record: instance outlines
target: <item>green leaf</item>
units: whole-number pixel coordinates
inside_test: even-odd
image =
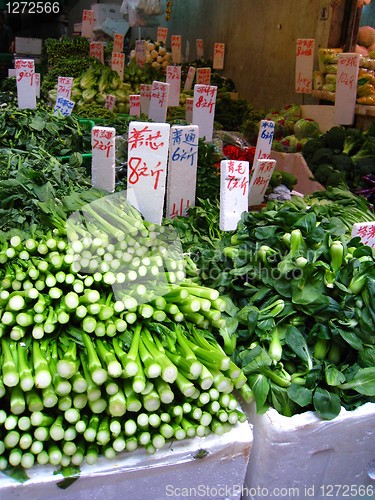
[[[46,124],[42,117],[36,114],[32,119],[29,124],[30,128],[31,128],[40,132],[41,131],[45,128],[45,124]]]
[[[342,389],[352,389],[361,394],[368,396],[375,396],[375,366],[359,369],[358,371],[351,381],[345,383],[339,386]]]
[[[30,479],[23,468],[20,466],[16,466],[18,467],[10,467],[2,471],[4,474],[10,477],[16,481],[20,483],[24,483]]]
[[[320,417],[324,419],[331,420],[338,416],[341,410],[341,404],[339,396],[324,389],[317,387],[314,393],[313,400],[313,404],[316,411]]]
[[[289,325],[286,332],[285,337],[285,342],[293,351],[306,365],[310,370],[312,367],[312,359],[305,339],[298,329],[294,325]]]
[[[345,382],[345,375],[341,372],[333,365],[327,365],[325,368],[325,377],[326,381],[329,386],[338,386],[344,382]]]
[[[266,410],[265,405],[270,387],[267,379],[268,378],[261,374],[258,374],[249,376],[249,383],[252,390],[253,390],[256,403],[256,408],[258,413],[262,413]]]
[[[56,483],[56,486],[61,489],[66,489],[72,484],[79,479],[80,475],[80,468],[72,465],[66,467],[62,467],[54,472],[54,474],[61,474],[63,475],[65,479],[61,481]]]
[[[320,289],[311,284],[306,284],[301,288],[298,287],[299,283],[295,281],[292,285],[292,302],[296,304],[303,305],[307,305],[313,302],[319,302],[322,297],[322,294]]]
[[[293,400],[289,396],[287,389],[285,387],[281,387],[277,384],[270,382],[270,389],[271,401],[274,408],[279,413],[284,416],[289,417],[296,413],[297,408]]]
[[[335,331],[337,331],[340,335],[350,346],[359,351],[363,348],[363,344],[354,331],[352,331],[344,330],[340,328],[336,328]]]
[[[311,212],[305,215],[298,220],[292,227],[294,228],[292,229],[299,229],[303,231],[308,233],[314,229],[315,229],[317,220],[316,217],[315,213]]]
[[[298,384],[292,383],[287,389],[287,391],[289,398],[300,406],[303,407],[310,405],[312,402],[312,397],[313,395],[311,390]]]
[[[244,374],[248,374],[258,372],[267,367],[271,366],[272,361],[268,354],[262,347],[258,345],[253,348],[242,351],[239,355]]]

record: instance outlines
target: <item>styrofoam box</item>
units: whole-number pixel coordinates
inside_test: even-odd
[[[130,453],[123,453],[113,460],[100,459],[94,466],[82,465],[80,478],[64,490],[55,485],[63,480],[62,475],[53,475],[54,466],[36,466],[28,470],[29,480],[22,485],[3,475],[0,480],[0,500],[121,500],[160,500],[171,497],[183,497],[188,498],[201,496],[221,500],[237,500],[241,498],[242,489],[252,446],[252,430],[250,425],[246,422],[234,426],[230,431],[221,436],[212,434],[203,438],[196,438],[170,443],[151,456],[142,448]],[[197,453],[203,450],[207,452],[203,458],[198,458]]]
[[[288,499],[299,498],[325,498],[332,496],[339,498],[375,498],[375,403],[367,403],[351,412],[344,410],[333,420],[322,420],[312,411],[290,417],[281,416],[273,408],[262,415],[257,415],[254,404],[245,408],[249,421],[253,423],[254,439],[244,486],[244,497],[256,500],[278,496]]]
[[[107,18],[115,20],[119,20],[123,19],[123,14],[120,13],[120,9],[121,5],[120,4],[108,3],[106,4],[102,3],[92,4],[90,9],[94,11],[94,24],[93,29],[96,30],[98,26],[102,25]]]
[[[38,55],[42,55],[42,39],[36,38],[19,37],[15,37],[15,51],[17,54]]]

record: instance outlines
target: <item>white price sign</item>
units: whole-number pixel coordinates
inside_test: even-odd
[[[169,85],[169,91],[168,106],[179,106],[180,97],[181,81],[181,66],[167,66],[166,77],[166,81]]]
[[[203,39],[196,39],[196,45],[197,59],[204,59],[204,48]]]
[[[34,73],[33,78],[35,90],[36,96],[36,98],[40,98],[40,87],[41,77],[40,73]]]
[[[96,188],[101,189],[110,193],[114,192],[115,186],[115,142],[116,130],[112,127],[106,127],[94,126],[91,133],[92,149],[92,186]]]
[[[90,45],[90,57],[91,57],[98,59],[103,65],[104,61],[104,44],[101,42],[91,42]]]
[[[151,93],[152,85],[150,84],[141,84],[140,87],[140,99],[141,113],[146,115],[147,116],[148,116],[151,97]]]
[[[206,142],[210,142],[212,140],[215,109],[217,92],[217,86],[201,85],[194,85],[194,97],[192,119],[192,123],[199,126],[199,137],[203,138],[204,136]]]
[[[196,73],[196,83],[199,84],[206,85],[210,85],[211,79],[211,69],[212,68],[209,67],[205,68],[197,68]]]
[[[130,95],[129,98],[130,109],[129,112],[130,115],[139,117],[140,116],[141,108],[140,95]]]
[[[263,202],[266,191],[276,165],[276,160],[266,159],[268,160],[259,160],[256,164],[252,174],[249,189],[249,206],[255,206],[259,205]]]
[[[363,244],[371,247],[375,249],[375,221],[371,222],[355,223],[352,230],[352,238],[356,237],[360,237]]]
[[[254,163],[253,168],[255,168],[256,162],[261,159],[266,159],[270,158],[271,149],[274,135],[275,122],[268,120],[261,120],[259,130],[254,157]]]
[[[122,82],[124,78],[124,76],[125,54],[122,52],[120,53],[114,52],[112,53],[111,70],[116,71]]]
[[[171,36],[171,40],[172,60],[173,64],[181,64],[182,60],[182,51],[181,47],[182,43],[181,39],[181,35],[173,35]]]
[[[30,59],[15,59],[16,81],[17,89],[18,109],[36,109],[36,92],[34,83],[34,79],[35,69],[34,60]]]
[[[194,98],[186,98],[186,109],[185,107],[186,115],[186,120],[188,123],[192,123],[193,109]]]
[[[192,66],[190,66],[188,72],[184,86],[184,90],[187,91],[191,90],[193,83],[196,71],[196,68]]]
[[[116,33],[114,36],[113,49],[112,51],[116,53],[120,53],[123,52],[124,46],[124,36],[125,35]]]
[[[57,98],[62,97],[68,99],[72,98],[71,97],[71,93],[73,82],[73,77],[65,77],[60,76],[58,77],[57,92]]]
[[[157,42],[162,42],[165,46],[167,42],[168,28],[166,27],[158,27],[157,32]]]
[[[297,39],[296,48],[296,57],[295,80],[295,89],[296,93],[312,94],[313,80],[314,54],[314,49],[315,39]]]
[[[116,98],[114,95],[108,94],[107,94],[105,99],[105,103],[104,107],[109,110],[112,111],[114,110],[115,102],[116,102]]]
[[[94,10],[83,10],[82,15],[82,25],[81,36],[90,39],[94,38],[93,37],[94,14]]]
[[[162,123],[166,121],[167,110],[169,95],[169,84],[164,82],[154,81],[152,84],[151,92],[151,96],[148,117],[152,120],[157,123]]]
[[[136,40],[135,47],[136,60],[136,64],[140,67],[144,67],[146,60],[146,41],[144,40]]]
[[[335,123],[342,125],[350,125],[354,123],[357,91],[360,55],[355,53],[338,53],[338,59],[335,96]]]
[[[225,44],[223,43],[215,43],[214,46],[213,68],[213,69],[217,69],[221,70],[224,69],[224,62]]]
[[[227,231],[235,230],[243,212],[248,210],[249,173],[249,162],[245,161],[226,160],[221,162],[220,173],[221,177],[220,182],[220,230]]]
[[[74,107],[75,102],[71,100],[61,96],[57,98],[53,113],[56,115],[60,114],[64,116],[70,116]]]

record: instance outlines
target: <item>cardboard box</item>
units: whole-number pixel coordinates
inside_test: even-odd
[[[335,122],[335,106],[331,105],[301,105],[301,118],[310,118],[316,121],[319,125],[321,133],[324,133],[328,130],[337,125]]]
[[[197,497],[214,498],[220,500],[240,500],[252,444],[252,431],[247,422],[234,426],[231,431],[221,436],[211,435],[205,437],[167,443],[166,447],[152,455],[147,454],[143,448],[127,453],[123,453],[113,460],[100,459],[95,466],[82,465],[80,478],[64,490],[55,485],[63,480],[62,475],[53,475],[54,466],[35,466],[27,472],[31,479],[21,485],[3,474],[0,479],[0,500],[76,500],[80,499],[99,500],[133,500],[141,498],[145,500],[160,500],[170,497]],[[196,453],[203,450],[202,459]]]
[[[42,39],[37,38],[15,37],[15,50],[16,54],[35,55],[42,55]]]
[[[375,491],[375,403],[368,403],[351,412],[342,409],[338,417],[330,421],[322,421],[313,411],[290,417],[281,416],[272,408],[263,415],[257,415],[253,404],[245,408],[249,421],[253,423],[254,440],[244,486],[244,497],[256,500],[278,496],[288,499],[299,498],[325,498],[332,496],[339,498],[373,498]]]
[[[96,30],[103,24],[106,19],[119,20],[123,20],[123,14],[120,13],[120,9],[121,5],[120,4],[110,3],[106,4],[102,3],[92,4],[90,9],[94,11],[94,25],[93,29]]]

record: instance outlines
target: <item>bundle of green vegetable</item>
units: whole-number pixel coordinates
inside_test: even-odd
[[[89,56],[90,43],[88,39],[84,37],[74,37],[72,38],[62,37],[59,39],[49,38],[43,41],[43,52],[42,56],[44,65],[47,73],[47,69],[50,70],[61,63],[62,60],[68,58],[74,58],[78,60]],[[59,76],[73,76],[71,75],[65,74]]]
[[[230,296],[239,311],[231,318],[239,323],[236,334],[228,328],[220,332],[224,339],[224,351],[233,353],[233,359],[241,365],[255,396],[258,412],[264,412],[270,405],[282,414],[288,416],[308,410],[314,410],[323,418],[330,419],[336,417],[342,407],[353,409],[368,401],[375,401],[375,304],[374,299],[375,281],[374,250],[360,243],[359,238],[351,239],[350,235],[352,223],[374,218],[364,202],[347,191],[337,190],[329,194],[335,201],[322,199],[324,194],[305,200],[296,197],[286,203],[269,202],[262,212],[245,212],[236,232],[211,235],[215,240],[208,243],[203,237],[198,244],[185,229],[186,239],[182,238],[183,247],[197,264],[202,282]],[[207,224],[217,213],[207,210]]]
[[[112,459],[117,453],[143,446],[152,454],[170,439],[180,440],[213,432],[221,434],[246,417],[239,410],[232,392],[235,387],[249,397],[249,388],[241,371],[225,353],[212,333],[225,325],[224,315],[229,303],[215,291],[186,278],[180,253],[173,252],[176,238],[163,228],[144,222],[139,214],[121,197],[109,197],[81,208],[86,217],[72,217],[61,227],[56,207],[48,206],[57,229],[41,237],[13,233],[3,241],[0,253],[1,355],[0,470],[20,466],[26,469],[37,463],[79,467],[84,460],[89,464],[95,463],[100,454]]]

